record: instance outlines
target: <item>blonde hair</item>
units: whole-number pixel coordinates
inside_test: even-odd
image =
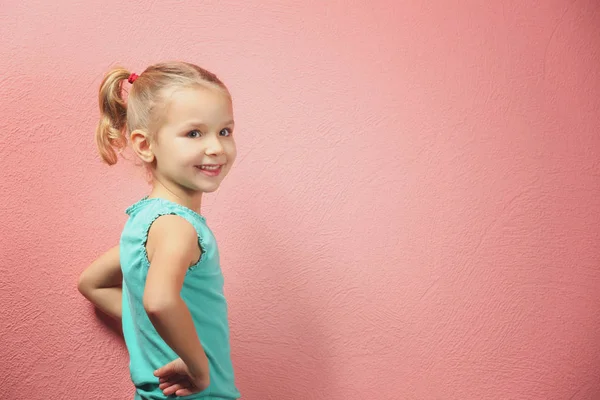
[[[226,87],[216,75],[194,64],[176,61],[155,64],[150,66],[137,77],[132,85],[127,97],[124,96],[123,84],[132,76],[131,72],[121,67],[115,67],[108,72],[102,81],[99,92],[99,99],[100,119],[96,131],[96,142],[101,158],[109,165],[114,165],[118,160],[118,155],[127,146],[128,138],[132,131],[138,129],[144,130],[150,133],[157,129],[163,117],[167,95],[170,89],[200,86],[223,90],[230,96]]]

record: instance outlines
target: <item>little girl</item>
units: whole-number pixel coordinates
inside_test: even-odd
[[[136,389],[135,400],[164,399],[173,395],[186,399],[237,399],[241,396],[235,385],[230,352],[227,304],[223,292],[223,279],[216,240],[200,212],[203,193],[215,192],[229,171],[236,157],[232,100],[227,88],[215,75],[195,65],[182,62],[169,62],[150,66],[139,76],[120,68],[112,69],[103,80],[99,93],[100,119],[96,134],[96,141],[102,159],[110,165],[116,164],[118,154],[128,143],[150,172],[152,179],[152,189],[149,195],[127,208],[128,219],[123,229],[119,244],[98,258],[80,275],[78,287],[81,293],[101,310],[122,321],[123,334],[130,358],[130,375]],[[127,81],[131,86],[128,96],[124,99],[122,86]]]

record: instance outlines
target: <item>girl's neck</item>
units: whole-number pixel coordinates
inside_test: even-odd
[[[191,193],[180,189],[169,188],[157,181],[155,181],[151,192],[148,197],[151,198],[162,198],[181,205],[201,214],[201,206],[202,192]]]

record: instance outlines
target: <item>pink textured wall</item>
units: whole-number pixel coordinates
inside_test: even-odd
[[[230,87],[235,99],[239,156],[234,170],[218,192],[207,197],[203,211],[219,239],[231,313],[233,355],[240,388],[246,400],[413,399],[600,399],[600,192],[600,4],[595,0],[515,1],[278,1],[127,2],[108,0],[98,4],[64,0],[56,1],[4,1],[0,10],[0,211],[1,397],[8,399],[132,399],[125,346],[76,291],[76,280],[81,270],[100,252],[116,243],[125,218],[124,209],[146,193],[141,170],[126,162],[109,169],[97,158],[93,137],[97,114],[96,96],[101,77],[112,64],[121,63],[139,73],[149,63],[176,57],[194,61],[218,73]]]

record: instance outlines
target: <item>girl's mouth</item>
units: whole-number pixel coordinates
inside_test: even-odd
[[[223,165],[209,164],[205,164],[207,165],[200,165],[195,167],[200,170],[203,173],[208,176],[218,176],[220,173],[222,169]]]

